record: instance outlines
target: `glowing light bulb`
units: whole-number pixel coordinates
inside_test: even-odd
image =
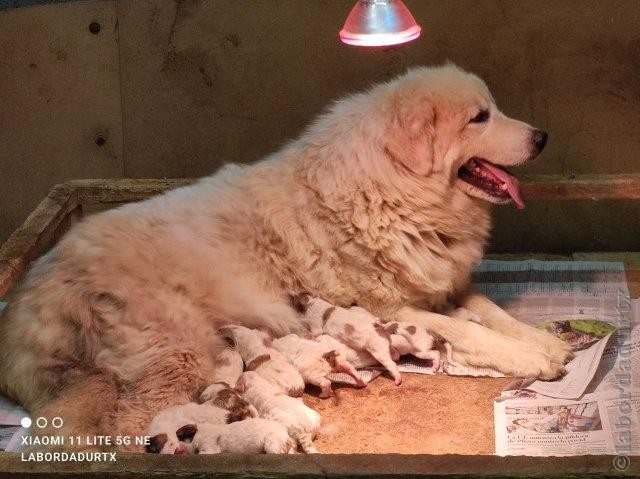
[[[409,10],[401,0],[359,0],[353,8],[346,20],[343,28],[340,32],[340,40],[347,44],[361,46],[384,46],[400,44],[413,40],[419,37],[421,33],[421,28],[417,23]]]

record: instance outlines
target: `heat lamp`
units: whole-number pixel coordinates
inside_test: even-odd
[[[358,0],[347,18],[343,28],[340,32],[340,41],[351,45],[375,47],[402,44],[418,38],[421,32],[421,28],[417,23],[409,10],[401,0]]]

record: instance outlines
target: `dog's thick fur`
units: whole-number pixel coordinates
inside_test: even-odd
[[[418,324],[441,335],[453,345],[455,361],[497,368],[508,374],[552,378],[559,376],[570,353],[562,342],[517,322],[487,299],[469,289],[469,273],[481,257],[490,231],[489,198],[457,178],[457,169],[474,155],[500,165],[517,165],[538,154],[531,147],[532,127],[502,115],[481,80],[451,65],[437,68],[417,68],[394,80],[334,103],[300,138],[257,164],[246,166],[231,165],[191,186],[88,218],[73,228],[51,251],[36,262],[0,319],[0,388],[35,413],[43,408],[66,420],[58,434],[142,434],[152,415],[166,406],[195,400],[208,383],[215,366],[215,354],[226,345],[215,333],[219,326],[230,323],[267,329],[278,335],[299,329],[298,316],[288,304],[289,295],[306,291],[343,307],[356,303],[377,315]],[[452,303],[478,313],[482,325],[441,315]],[[490,109],[491,119],[481,124],[468,121],[482,109]],[[82,400],[82,415],[75,400],[82,390],[95,392]]]

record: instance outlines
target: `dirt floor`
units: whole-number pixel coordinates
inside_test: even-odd
[[[305,403],[321,414],[323,425],[315,444],[322,453],[387,453],[420,454],[494,454],[493,399],[499,396],[500,392],[512,379],[506,378],[475,378],[446,376],[442,375],[432,376],[404,373],[402,385],[398,387],[386,376],[377,377],[364,389],[343,387],[336,390],[337,394],[331,399],[319,399],[312,390],[304,396]]]

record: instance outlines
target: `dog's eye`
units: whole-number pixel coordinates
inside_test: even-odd
[[[487,121],[490,117],[490,113],[488,109],[483,109],[485,110],[482,110],[475,116],[470,120],[470,123],[482,123]]]

